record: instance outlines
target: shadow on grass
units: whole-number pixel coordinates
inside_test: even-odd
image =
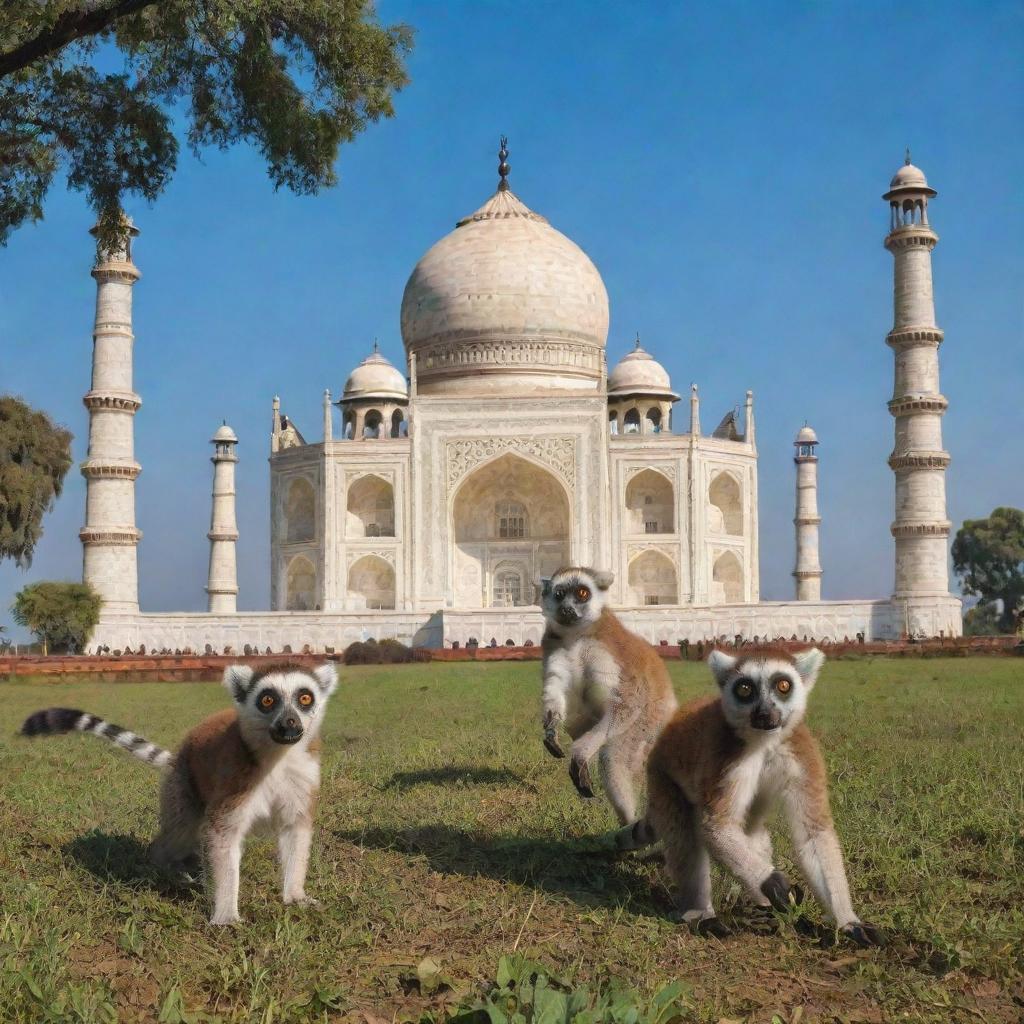
[[[92,830],[67,844],[63,850],[86,870],[103,882],[115,882],[149,889],[165,898],[189,902],[195,899],[200,887],[183,876],[172,875],[157,868],[149,859],[148,846],[131,835],[106,833],[101,830]]]
[[[661,916],[665,911],[652,900],[650,880],[637,870],[637,862],[620,858],[603,836],[561,840],[512,836],[498,837],[482,835],[445,825],[358,830],[334,830],[335,839],[358,846],[425,857],[432,870],[445,874],[507,881],[566,896],[584,907],[623,907],[636,914]]]
[[[443,767],[413,771],[402,771],[394,773],[380,788],[404,790],[420,784],[445,785],[495,785],[520,786],[531,791],[536,791],[519,774],[510,770],[485,767],[452,765]]]

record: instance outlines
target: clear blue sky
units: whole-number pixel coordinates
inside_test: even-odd
[[[418,40],[395,119],[371,128],[339,157],[340,187],[312,199],[272,192],[257,154],[243,148],[182,159],[176,178],[155,206],[128,204],[142,233],[134,253],[144,276],[135,289],[136,387],[145,402],[136,420],[142,606],[147,610],[204,609],[211,474],[209,437],[224,417],[239,433],[240,608],[266,608],[269,600],[268,475],[270,400],[275,392],[307,437],[319,438],[323,387],[337,395],[349,371],[379,336],[384,353],[401,366],[399,307],[406,278],[421,253],[494,190],[498,134],[510,136],[513,189],[585,249],[603,274],[611,300],[610,363],[626,352],[636,332],[669,370],[678,391],[699,382],[706,428],[754,388],[760,453],[761,584],[766,599],[791,596],[794,433],[807,418],[819,432],[824,597],[886,596],[892,587],[891,417],[892,354],[883,341],[891,322],[891,257],[881,248],[889,217],[881,197],[907,146],[939,192],[931,218],[941,237],[934,259],[938,321],[947,334],[941,351],[951,518],[984,516],[997,504],[1024,505],[1024,202],[1024,7],[1019,3],[418,3],[385,1],[380,16],[415,25]],[[0,390],[22,394],[74,431],[76,461],[84,458],[94,292],[87,206],[58,185],[48,201],[45,222],[18,231],[0,257]],[[0,564],[0,623],[16,588],[36,578],[79,578],[85,485],[75,469],[28,574]]]

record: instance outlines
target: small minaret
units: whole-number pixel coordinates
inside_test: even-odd
[[[237,597],[236,542],[238,538],[235,493],[235,466],[238,460],[235,449],[239,439],[226,422],[216,432],[211,440],[214,446],[214,454],[211,459],[214,466],[211,525],[208,535],[210,542],[210,557],[207,590],[209,612],[234,614],[237,610]]]
[[[945,473],[951,457],[943,448],[941,424],[948,402],[940,392],[938,350],[944,333],[936,326],[932,284],[931,253],[939,238],[928,222],[928,203],[936,194],[921,170],[911,164],[908,150],[904,167],[900,168],[883,198],[890,204],[890,231],[883,244],[894,256],[894,324],[886,339],[895,356],[894,391],[888,408],[895,421],[895,445],[888,462],[895,475],[895,518],[890,529],[895,540],[895,598],[905,600],[906,627],[912,634],[929,627],[917,624],[912,598],[948,596],[947,543],[951,525],[946,512]]]
[[[91,387],[82,400],[90,414],[88,455],[80,468],[86,480],[86,515],[80,538],[83,545],[83,579],[103,597],[103,614],[139,612],[137,546],[142,534],[135,526],[135,481],[142,469],[134,457],[133,420],[142,402],[133,389],[133,357],[132,304],[133,286],[142,275],[132,261],[132,241],[139,233],[127,216],[122,214],[126,237],[114,251],[97,248],[96,264],[91,272],[97,283]],[[98,226],[89,232],[96,237]]]
[[[815,451],[818,441],[815,431],[805,423],[795,439],[796,489],[796,505],[794,521],[796,534],[796,561],[793,575],[796,581],[795,596],[797,601],[819,601],[821,597],[821,582],[822,572],[819,559],[819,526],[822,519],[818,513],[817,492],[817,469],[818,459]]]
[[[700,435],[699,398],[698,387],[696,383],[691,383],[690,412],[690,435],[695,438]]]
[[[329,442],[333,440],[332,406],[330,389],[325,389],[323,397],[323,438],[324,442]]]

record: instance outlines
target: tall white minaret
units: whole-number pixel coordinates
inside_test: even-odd
[[[237,609],[236,543],[238,536],[236,520],[235,483],[235,466],[238,460],[235,449],[239,439],[225,421],[213,436],[214,454],[211,458],[214,468],[211,526],[208,536],[210,543],[210,554],[207,590],[208,594],[208,611],[212,613],[235,613]]]
[[[819,527],[821,518],[818,512],[817,491],[817,469],[818,459],[815,451],[818,441],[815,431],[806,424],[798,433],[794,443],[796,450],[794,461],[796,465],[796,504],[794,521],[796,534],[795,595],[797,601],[819,601],[821,597],[821,583],[822,571],[819,559]]]
[[[949,597],[947,545],[951,525],[946,512],[945,474],[950,458],[942,443],[941,420],[949,402],[940,392],[938,350],[944,333],[936,326],[932,286],[931,253],[939,238],[928,223],[928,201],[936,195],[921,170],[910,163],[909,149],[904,166],[900,168],[883,198],[890,203],[890,230],[884,245],[894,256],[894,326],[886,338],[895,355],[894,392],[888,408],[895,420],[895,445],[888,462],[895,475],[895,518],[890,530],[895,540],[895,599],[904,601],[905,627],[910,634],[929,630],[927,617],[915,625],[914,598]]]
[[[132,261],[132,241],[140,233],[123,214],[127,233],[125,241],[114,251],[98,248],[92,275],[97,283],[91,387],[83,399],[90,416],[88,456],[80,468],[86,480],[86,522],[79,535],[83,545],[83,582],[90,584],[103,598],[103,615],[139,612],[137,546],[142,534],[135,526],[135,481],[142,468],[134,459],[133,418],[142,401],[133,389],[132,289],[141,274]],[[97,236],[96,226],[89,233]]]

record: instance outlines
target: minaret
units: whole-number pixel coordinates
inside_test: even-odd
[[[922,171],[911,164],[908,149],[905,165],[900,168],[883,198],[890,203],[891,220],[885,246],[894,256],[894,326],[886,338],[895,355],[894,392],[888,408],[895,420],[895,446],[888,462],[895,474],[895,519],[890,529],[895,540],[895,599],[904,601],[905,627],[909,633],[928,632],[927,619],[916,622],[914,598],[948,597],[947,543],[951,525],[946,513],[945,472],[951,458],[942,446],[941,419],[949,403],[939,390],[938,349],[944,334],[935,324],[930,255],[939,238],[928,223],[928,201],[938,193],[929,187]]]
[[[797,601],[819,601],[821,597],[821,582],[822,572],[819,559],[819,526],[822,519],[818,513],[817,492],[817,466],[818,460],[815,450],[818,443],[817,435],[811,427],[805,424],[798,433],[794,443],[796,450],[794,461],[796,465],[796,505],[794,521],[796,533],[796,562],[793,574],[796,582],[795,595]]]
[[[134,459],[133,418],[142,401],[133,390],[132,288],[141,275],[131,258],[132,241],[139,233],[127,216],[122,214],[126,237],[113,251],[97,247],[96,263],[91,273],[97,283],[91,387],[83,399],[90,416],[88,454],[80,469],[86,480],[86,522],[79,535],[83,545],[83,581],[91,585],[103,598],[103,614],[139,612],[137,546],[142,534],[135,526],[135,481],[142,467]],[[97,237],[97,226],[89,232]]]
[[[224,422],[211,439],[214,446],[214,454],[211,459],[214,466],[211,525],[208,535],[210,542],[210,554],[207,590],[209,612],[234,614],[237,610],[237,598],[236,543],[238,536],[236,520],[235,483],[235,465],[238,460],[235,450],[238,440],[233,430]]]

